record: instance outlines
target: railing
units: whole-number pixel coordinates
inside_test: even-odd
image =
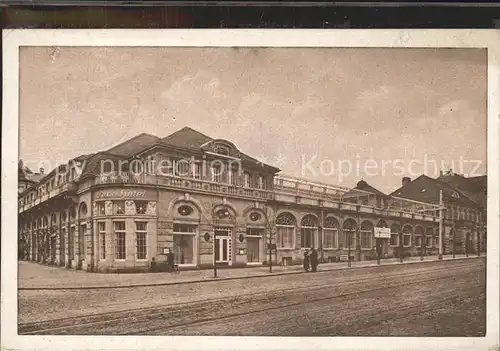
[[[63,193],[70,192],[76,192],[77,188],[77,184],[73,182],[68,182],[57,187],[57,188],[53,189],[48,192],[34,198],[34,200],[30,202],[24,203],[21,201],[18,202],[18,213],[21,213],[29,209],[38,205],[43,202],[48,200]]]
[[[437,221],[439,214],[439,206],[437,205],[395,197],[386,198],[384,206],[382,200],[377,201],[377,194],[359,189],[352,189],[316,182],[312,182],[297,178],[289,177],[279,176],[274,179],[274,190],[276,200],[280,200],[288,202],[295,202],[300,201],[309,203],[314,202],[321,206],[342,210],[351,211],[356,211],[358,210],[362,213],[371,213],[391,217],[416,218],[414,219]]]
[[[138,184],[159,185],[164,186],[217,194],[230,195],[262,199],[273,199],[273,191],[261,189],[245,188],[241,186],[230,184],[213,182],[192,178],[174,176],[170,175],[135,174],[125,172],[115,173],[95,177],[95,184]]]

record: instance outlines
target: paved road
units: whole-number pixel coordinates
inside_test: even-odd
[[[485,332],[485,259],[463,260],[465,261],[427,263],[404,266],[390,266],[338,272],[324,272],[276,277],[259,278],[248,280],[216,282],[160,287],[52,292],[20,291],[20,334],[163,335],[209,335],[304,336],[483,336]]]

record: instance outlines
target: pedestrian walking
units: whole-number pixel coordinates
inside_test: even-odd
[[[156,272],[156,264],[155,257],[152,257],[150,267],[150,271],[152,272]]]
[[[313,248],[310,255],[310,260],[312,272],[316,272],[317,271],[318,261],[318,254],[315,248]]]
[[[310,268],[310,258],[308,250],[307,249],[304,253],[304,257],[303,264],[304,270],[307,272],[309,272]]]

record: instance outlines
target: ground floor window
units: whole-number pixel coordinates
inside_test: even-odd
[[[396,247],[399,246],[399,233],[391,233],[390,244],[390,246]]]
[[[196,224],[192,224],[174,223],[173,247],[174,259],[175,264],[194,264],[194,242],[198,228]]]
[[[356,248],[356,235],[355,230],[344,229],[344,248],[351,248],[351,250]]]
[[[432,248],[433,246],[433,242],[432,238],[433,240],[432,236],[426,236],[426,248]]]
[[[136,256],[137,260],[146,260],[147,258],[147,222],[136,222]]]
[[[372,232],[370,231],[361,231],[360,235],[361,243],[361,248],[364,249],[371,249],[372,247]]]
[[[315,248],[316,242],[315,238],[316,234],[316,229],[314,228],[305,227],[301,228],[301,247],[304,248]]]
[[[403,237],[403,246],[408,247],[411,245],[411,234],[404,234]]]
[[[125,222],[121,221],[119,222],[114,222],[114,243],[115,259],[118,260],[125,260],[126,258],[126,243],[125,239],[126,235],[125,228]]]
[[[422,245],[422,236],[420,235],[416,235],[415,238],[415,246],[417,247],[421,247]]]
[[[106,226],[105,222],[98,222],[98,228],[99,248],[99,258],[103,260],[106,259]]]
[[[338,248],[338,231],[335,227],[335,229],[323,229],[323,247],[326,248]]]
[[[296,227],[290,226],[283,226],[279,225],[281,226],[276,226],[277,228],[277,241],[278,245],[276,245],[280,248],[293,248],[293,244],[294,228]]]

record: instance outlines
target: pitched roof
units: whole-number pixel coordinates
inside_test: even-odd
[[[363,195],[363,193],[362,192],[366,192],[376,195],[384,197],[388,197],[388,195],[382,192],[368,184],[365,180],[360,180],[355,187],[341,197],[346,198],[355,197],[359,195]],[[356,190],[361,190],[361,192]]]
[[[487,175],[467,178],[462,175],[458,174],[447,174],[439,177],[438,180],[445,182],[449,184],[455,188],[459,190],[482,207],[486,207],[487,201]]]
[[[189,127],[185,127],[160,140],[164,143],[185,148],[194,148],[198,149],[204,144],[210,141],[215,140]]]
[[[157,142],[162,141],[159,137],[146,133],[142,133],[117,145],[104,152],[111,154],[125,157],[129,157],[142,150]]]
[[[389,195],[429,203],[438,203],[440,191],[443,193],[443,201],[459,203],[469,206],[477,206],[477,203],[472,200],[463,192],[447,183],[443,181],[429,177],[425,175],[421,175],[421,176],[401,187]]]

